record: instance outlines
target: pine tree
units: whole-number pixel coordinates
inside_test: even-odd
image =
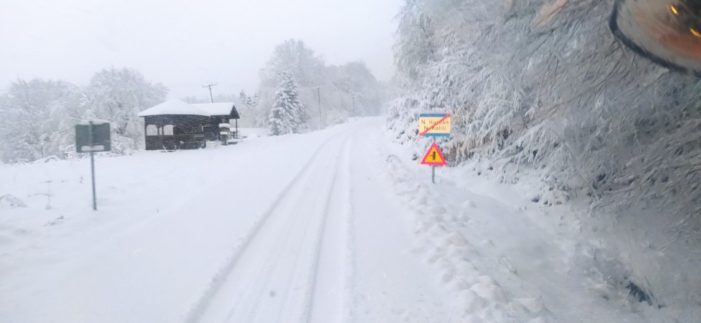
[[[257,93],[256,95],[252,96],[248,96],[246,101],[245,102],[245,103],[248,107],[253,108],[257,106],[259,101],[259,98]]]
[[[239,96],[239,102],[243,104],[247,104],[248,100],[250,100],[250,99],[247,95],[244,90],[241,90]]]
[[[308,119],[304,107],[300,102],[297,90],[297,85],[291,74],[287,73],[282,73],[280,86],[276,93],[274,103],[269,118],[269,124],[271,135],[281,135],[293,133],[298,133],[306,128],[305,125]]]

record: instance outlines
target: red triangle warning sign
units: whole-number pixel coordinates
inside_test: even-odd
[[[425,165],[434,166],[446,166],[447,162],[439,146],[435,143],[433,143],[426,154],[421,163],[421,164]]]

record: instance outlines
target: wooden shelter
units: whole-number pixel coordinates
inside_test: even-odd
[[[171,100],[139,113],[139,117],[143,117],[145,121],[146,150],[160,150],[197,149],[206,147],[206,142],[219,140],[220,132],[219,124],[231,124],[233,119],[235,126],[234,136],[238,136],[238,122],[240,116],[234,104],[230,103],[194,104],[189,104],[179,100]]]

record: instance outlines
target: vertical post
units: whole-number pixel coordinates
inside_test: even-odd
[[[93,123],[94,122],[90,121],[89,126],[89,146],[91,150],[90,152],[91,166],[92,189],[93,205],[93,210],[97,212],[96,189],[95,170],[94,153],[93,149],[94,145],[93,130]]]
[[[355,93],[353,93],[352,96],[352,110],[353,116],[357,116],[356,107],[356,100]]]
[[[92,186],[93,206],[93,211],[97,211],[96,190],[95,168],[94,156],[94,152],[90,152],[92,176]]]
[[[319,117],[319,129],[322,129],[324,125],[323,119],[322,117],[323,113],[322,111],[321,102],[320,87],[317,87],[317,97],[318,101]]]
[[[219,85],[215,83],[211,83],[203,85],[203,88],[208,88],[210,96],[210,102],[213,103],[214,103],[213,97],[213,93],[212,89],[213,87]]]
[[[435,184],[436,184],[436,166],[432,166],[432,183]],[[434,136],[433,138],[433,142],[435,145],[436,141],[436,139]]]

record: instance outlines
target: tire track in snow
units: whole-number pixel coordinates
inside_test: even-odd
[[[309,296],[317,277],[314,271],[322,241],[321,237],[325,232],[323,223],[328,215],[335,214],[330,212],[342,161],[334,157],[339,154],[336,149],[324,151],[323,162],[318,164],[318,171],[305,178],[284,199],[279,208],[274,211],[274,219],[264,233],[254,239],[253,246],[245,252],[240,266],[231,271],[236,277],[226,284],[220,296],[228,299],[218,297],[212,310],[204,315],[202,319],[211,320],[220,318],[223,310],[229,309],[222,322],[278,322],[282,321],[301,322],[308,320],[306,309],[314,307]],[[339,146],[338,152],[342,152],[348,137]],[[269,290],[271,294],[269,299],[265,295]],[[265,306],[265,311],[259,311]]]
[[[297,321],[300,322],[308,322],[310,318],[309,314],[310,310],[313,306],[313,290],[316,283],[318,274],[317,270],[319,260],[321,256],[321,246],[325,229],[325,223],[330,213],[331,201],[337,185],[338,173],[343,160],[336,160],[333,164],[331,179],[320,192],[324,192],[323,205],[319,212],[316,216],[310,217],[309,222],[305,229],[305,237],[312,227],[316,229],[315,234],[311,236],[312,240],[311,245],[303,249],[311,249],[311,255],[295,257],[295,270],[291,281],[295,281],[295,276],[302,275],[301,279],[304,283],[303,301],[295,307],[300,310]],[[287,308],[283,307],[278,312],[276,322],[286,321],[290,321],[289,317],[283,318],[282,316]],[[288,294],[291,289],[287,289],[285,306],[291,302],[295,303],[295,299]],[[339,146],[343,147],[347,146],[348,138],[344,138],[343,143]],[[300,245],[307,245],[306,241],[302,241]],[[297,276],[297,281],[301,278]]]
[[[337,192],[344,188],[339,186],[338,179],[342,166],[349,167],[351,139],[349,138],[344,141],[342,151],[343,157],[337,162],[334,173],[330,190],[326,199],[324,210],[319,226],[317,230],[313,266],[311,270],[310,280],[308,286],[305,303],[306,303],[304,315],[302,321],[305,322],[311,322],[312,318],[312,310],[317,298],[316,292],[319,275],[319,270],[324,240],[329,218],[332,213],[336,216],[340,216],[340,214],[334,213],[332,209],[332,200]]]
[[[356,258],[355,250],[356,238],[354,214],[355,214],[354,207],[352,202],[354,190],[350,182],[354,175],[350,160],[349,158],[346,173],[349,184],[349,188],[345,195],[348,205],[348,212],[345,217],[344,222],[345,228],[344,232],[345,236],[345,246],[346,254],[344,258],[344,269],[345,267],[344,283],[346,287],[344,292],[345,300],[343,305],[345,308],[343,315],[347,322],[355,322],[355,288]]]
[[[308,161],[302,168],[277,196],[271,205],[255,223],[251,229],[246,235],[241,243],[235,247],[233,254],[228,258],[224,266],[214,276],[209,286],[189,312],[184,322],[187,323],[195,323],[200,322],[203,315],[229,277],[231,273],[239,262],[241,257],[264,228],[280,204],[285,198],[295,187],[311,171],[313,163],[317,162],[319,156],[323,150],[339,137],[349,135],[347,131],[342,133],[334,135],[321,144],[314,152]]]

